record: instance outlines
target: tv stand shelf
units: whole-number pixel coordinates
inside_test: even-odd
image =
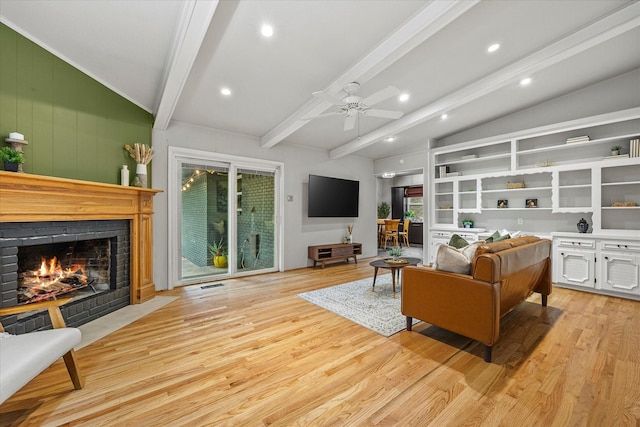
[[[347,243],[345,244],[330,244],[310,246],[308,248],[308,258],[314,260],[314,268],[317,262],[322,262],[322,268],[324,268],[326,262],[329,261],[340,260],[344,259],[348,262],[349,258],[353,258],[355,263],[357,264],[357,256],[362,254],[362,243]]]

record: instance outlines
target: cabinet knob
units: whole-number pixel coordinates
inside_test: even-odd
[[[603,258],[606,260],[610,259],[606,256]]]

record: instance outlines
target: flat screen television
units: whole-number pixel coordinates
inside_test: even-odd
[[[358,217],[359,199],[359,181],[336,178],[314,175],[309,175],[308,198],[308,217]]]

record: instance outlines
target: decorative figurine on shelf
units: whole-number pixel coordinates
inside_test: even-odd
[[[136,180],[134,180],[134,186],[138,186],[143,188],[147,188],[147,166],[150,162],[153,156],[153,148],[144,144],[135,143],[133,147],[127,144],[123,147],[128,151],[130,155],[137,163],[136,170]]]
[[[581,218],[579,222],[577,224],[578,231],[581,233],[587,233],[589,226],[588,222],[583,218]]]

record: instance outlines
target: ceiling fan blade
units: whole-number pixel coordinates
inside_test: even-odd
[[[357,114],[353,115],[348,115],[345,120],[344,125],[344,131],[352,130],[354,127],[356,122],[357,116]]]
[[[393,119],[397,119],[403,116],[403,112],[399,111],[384,110],[378,109],[366,109],[362,114],[366,116],[373,117],[377,117]]]
[[[312,95],[316,97],[331,103],[335,105],[343,105],[343,101],[328,94],[322,91],[317,91],[312,93]]]
[[[400,90],[396,87],[391,85],[369,96],[363,100],[363,104],[370,106],[374,105],[382,101],[399,94]]]
[[[320,118],[335,116],[344,114],[344,112],[330,112],[321,114],[317,115],[311,116],[306,116],[301,119],[303,120],[310,120]]]

